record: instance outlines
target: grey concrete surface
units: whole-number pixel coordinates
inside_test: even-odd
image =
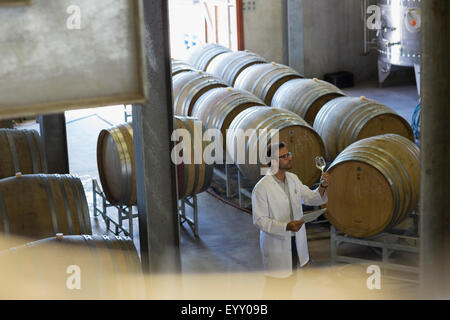
[[[288,64],[299,72],[310,78],[314,77],[323,78],[324,74],[340,71],[348,71],[354,73],[356,81],[363,81],[377,78],[377,55],[374,50],[368,55],[363,55],[364,28],[365,24],[362,18],[362,1],[348,0],[259,0],[255,1],[244,1],[244,37],[245,49],[252,51],[271,61]]]

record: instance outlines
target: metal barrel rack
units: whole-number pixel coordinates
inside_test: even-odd
[[[128,105],[124,105],[123,108],[124,106],[124,119],[125,123],[127,123],[129,118],[132,119],[132,113],[130,109],[129,111]]]
[[[93,195],[93,204],[94,218],[102,217],[108,230],[112,232],[118,237],[122,232],[126,236],[133,238],[133,219],[138,217],[138,213],[133,213],[133,206],[123,206],[111,204],[107,199],[103,191],[100,187],[96,179],[92,179]],[[198,209],[197,196],[195,195],[188,198],[179,200],[179,206],[180,224],[187,223],[194,233],[195,237],[199,237],[198,216]],[[108,215],[107,209],[112,207],[117,209],[117,221]],[[186,214],[186,205],[193,209],[193,218],[188,217]],[[123,222],[128,220],[128,231],[124,226]],[[97,197],[100,197],[102,205],[100,209]]]
[[[392,279],[417,283],[419,282],[419,267],[410,265],[394,263],[390,258],[393,252],[411,253],[419,255],[419,245],[420,241],[418,233],[418,216],[413,213],[413,226],[407,230],[393,229],[369,238],[357,238],[346,235],[339,231],[334,226],[330,225],[331,257],[331,264],[334,265],[338,262],[377,265],[382,269],[384,277]],[[339,255],[338,251],[341,244],[350,244],[368,247],[377,253],[381,260],[375,260],[363,259],[352,256]],[[391,276],[392,271],[399,272],[400,275]],[[409,273],[409,277],[405,276]]]
[[[133,206],[126,206],[114,205],[108,202],[105,195],[103,191],[98,184],[97,179],[92,179],[93,194],[93,198],[94,218],[102,217],[108,230],[112,232],[118,237],[122,231],[124,235],[133,238],[133,218],[137,218],[139,214],[133,214]],[[108,215],[107,208],[113,207],[117,209],[117,216],[118,221],[116,221],[109,216]],[[97,198],[99,195],[102,203],[102,209],[99,208]],[[124,228],[123,222],[128,219],[128,230]]]
[[[195,237],[199,237],[198,214],[198,210],[197,197],[198,196],[194,195],[192,196],[184,199],[180,199],[179,202],[180,202],[179,209],[180,221],[180,225],[183,225],[185,222],[190,227],[193,232]],[[186,215],[186,205],[192,208],[193,212],[193,216],[192,218]]]
[[[226,193],[226,198],[231,198],[233,194],[232,182],[233,180],[232,175],[236,173],[237,175],[237,192],[239,199],[239,207],[242,208],[244,207],[244,197],[251,199],[252,193],[249,189],[254,187],[241,173],[235,164],[225,164],[223,169],[216,167],[214,169],[214,175],[220,178],[225,181]]]

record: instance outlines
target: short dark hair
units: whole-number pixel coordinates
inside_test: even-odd
[[[268,166],[271,166],[272,148],[277,148],[278,150],[282,148],[285,148],[286,146],[285,142],[281,142],[277,144],[269,144],[267,148],[267,158],[269,159]]]

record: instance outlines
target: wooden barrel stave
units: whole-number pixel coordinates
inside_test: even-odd
[[[210,63],[206,71],[207,72],[225,81],[229,86],[234,86],[236,80],[239,75],[243,70],[252,65],[262,63],[266,63],[265,59],[254,53],[245,51],[238,51],[236,52],[230,52],[224,53],[214,58]]]
[[[190,64],[199,70],[206,71],[211,61],[216,57],[224,53],[231,52],[230,49],[218,44],[205,44],[194,50],[192,54],[189,56],[188,61]]]
[[[284,65],[273,63],[263,63],[261,64],[256,64],[248,67],[240,73],[235,82],[235,87],[239,89],[246,90],[253,93],[264,101],[266,105],[271,106],[272,99],[276,91],[287,81],[298,78],[302,78],[304,77],[290,67]]]
[[[314,167],[314,157],[320,155],[324,155],[325,151],[323,143],[319,135],[302,119],[297,115],[292,112],[283,109],[253,107],[245,110],[238,115],[233,121],[228,132],[227,141],[227,149],[229,153],[241,172],[251,181],[257,182],[261,176],[260,173],[261,167],[265,164],[251,164],[250,157],[258,153],[258,146],[264,137],[260,137],[260,130],[267,130],[267,134],[272,130],[279,130],[279,141],[284,141],[288,149],[294,154],[292,172],[298,175],[304,184],[311,185],[320,177],[320,172]],[[238,147],[236,138],[239,130],[245,131],[250,130],[251,132],[250,136],[245,137],[245,158],[238,160],[234,149]],[[242,160],[244,160],[244,163],[236,163]]]
[[[47,173],[47,165],[41,139],[38,132],[34,130],[1,129],[0,129],[0,149],[4,151],[0,160],[0,178],[4,178],[14,176],[18,171],[24,174],[43,173]]]
[[[320,109],[329,101],[341,96],[345,95],[342,91],[330,83],[316,79],[295,79],[285,82],[276,92],[272,101],[272,106],[289,110],[297,114],[305,120],[309,124],[313,126],[315,118]]]
[[[61,232],[68,234],[91,234],[92,230],[88,205],[83,187],[79,178],[69,175],[49,175],[43,174],[37,175],[33,174],[7,178],[0,180],[0,229],[5,235],[14,234],[37,239]]]
[[[174,102],[173,106],[175,115],[182,116],[192,116],[192,110],[197,100],[205,93],[209,90],[219,87],[226,87],[227,85],[221,80],[211,75],[200,72],[191,72],[187,73],[182,73],[173,77],[173,96]]]
[[[345,233],[357,237],[369,237],[396,226],[404,220],[417,205],[419,197],[420,167],[419,150],[411,141],[404,137],[393,134],[386,134],[357,141],[343,151],[335,160],[328,169],[334,180],[339,181],[337,185],[330,185],[328,192],[329,201],[327,217],[334,226]],[[356,180],[352,173],[358,170]],[[366,184],[360,180],[367,180]]]

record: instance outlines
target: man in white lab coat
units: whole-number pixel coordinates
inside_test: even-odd
[[[321,185],[315,190],[311,190],[301,182],[295,174],[288,172],[292,167],[292,155],[287,149],[283,141],[279,144],[269,146],[268,151],[272,174],[265,175],[254,188],[252,194],[253,223],[260,229],[260,245],[263,261],[266,279],[270,281],[270,277],[275,278],[288,278],[299,264],[302,268],[309,260],[306,232],[303,218],[302,202],[307,205],[321,205],[327,202],[326,188],[329,182],[329,173],[324,173],[321,178]]]

